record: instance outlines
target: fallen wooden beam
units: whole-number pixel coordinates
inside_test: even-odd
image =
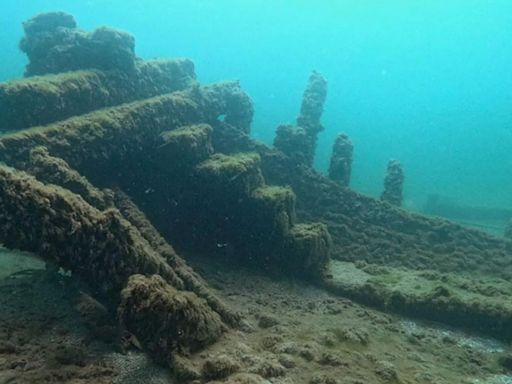
[[[138,62],[134,73],[128,73],[116,70],[104,71],[92,69],[26,78],[0,84],[0,131],[13,131],[40,125],[44,125],[70,117],[84,114],[91,111],[124,103],[185,89],[195,83],[194,65],[190,60],[184,59],[175,60]]]

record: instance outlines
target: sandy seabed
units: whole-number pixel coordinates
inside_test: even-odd
[[[241,329],[229,331],[220,341],[191,358],[187,371],[207,377],[203,382],[264,383],[509,383],[511,379],[504,375],[498,360],[509,352],[508,347],[499,342],[432,324],[423,324],[363,307],[349,300],[334,296],[318,288],[290,281],[278,281],[240,269],[232,270],[223,264],[192,260],[192,265],[201,272],[226,302],[245,316]],[[45,267],[44,263],[29,254],[2,250],[0,257],[0,383],[177,383],[166,370],[155,365],[124,335],[118,335],[101,306],[91,299],[77,281],[70,276]]]

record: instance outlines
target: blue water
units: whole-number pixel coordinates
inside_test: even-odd
[[[454,197],[464,203],[510,207],[512,192],[511,174],[512,162],[512,2],[508,0],[381,0],[306,1],[294,0],[64,0],[19,0],[2,2],[0,45],[2,52],[1,81],[22,76],[25,59],[16,46],[22,34],[21,22],[39,12],[61,9],[74,14],[81,28],[91,29],[101,25],[115,26],[135,34],[137,54],[145,58],[186,56],[194,60],[200,80],[204,82],[237,78],[254,99],[256,112],[252,135],[268,143],[272,142],[275,128],[279,123],[293,122],[298,112],[302,92],[311,69],[319,70],[329,80],[329,94],[323,121],[326,129],[320,137],[316,163],[319,170],[326,171],[333,138],[341,131],[348,134],[356,144],[352,188],[367,194],[379,196],[386,163],[392,157],[402,161],[406,173],[405,194],[406,206],[420,208],[428,193],[438,193]]]

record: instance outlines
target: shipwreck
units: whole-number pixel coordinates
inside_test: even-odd
[[[433,320],[495,336],[503,340],[512,340],[512,306],[508,298],[512,287],[512,242],[443,220],[411,213],[401,208],[403,170],[398,162],[390,162],[382,200],[366,197],[349,188],[353,146],[347,135],[338,136],[328,177],[312,168],[317,136],[322,130],[321,117],[327,93],[327,80],[314,71],[307,84],[296,125],[278,126],[273,148],[250,138],[253,102],[237,81],[202,85],[196,79],[193,61],[186,59],[147,61],[135,56],[133,36],[107,27],[88,32],[79,29],[73,17],[62,12],[38,15],[24,24],[25,35],[20,46],[29,59],[25,78],[0,84],[0,243],[9,248],[33,252],[47,262],[69,271],[87,284],[95,298],[106,306],[119,324],[133,334],[155,360],[173,367],[179,359],[218,340],[227,329],[239,327],[244,317],[216,297],[206,281],[187,264],[187,254],[197,254],[241,264],[278,277],[305,280],[343,296],[386,311]],[[482,276],[492,277],[495,284],[481,282]]]

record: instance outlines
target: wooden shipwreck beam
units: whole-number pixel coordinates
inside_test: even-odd
[[[99,109],[163,94],[185,89],[195,82],[194,65],[189,59],[141,62],[137,62],[135,73],[128,73],[117,70],[104,71],[96,69],[91,69],[40,76],[26,78],[6,83],[0,84],[0,131],[13,131],[40,125],[44,125],[73,116],[81,115]]]

